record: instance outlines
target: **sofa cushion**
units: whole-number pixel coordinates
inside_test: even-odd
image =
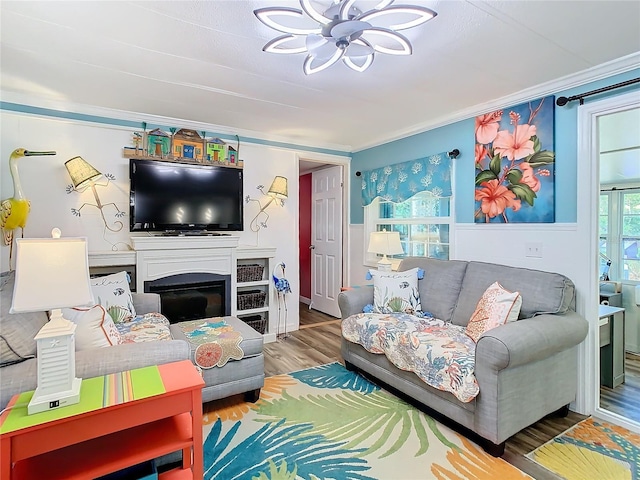
[[[401,312],[411,314],[421,314],[422,310],[418,285],[418,268],[400,272],[387,272],[376,270],[369,270],[374,282],[374,302],[373,311],[376,313],[384,313]]]
[[[517,292],[511,292],[503,288],[498,282],[494,282],[483,294],[465,330],[466,334],[476,342],[483,333],[491,329],[509,322],[517,320],[522,304],[522,296]]]
[[[101,304],[116,323],[127,321],[136,316],[136,313],[129,285],[129,278],[127,272],[123,271],[114,274],[93,278],[91,280],[91,287],[96,303]]]
[[[78,308],[62,309],[62,314],[64,318],[76,324],[75,337],[75,344],[76,350],[84,350],[98,348],[109,347],[121,343],[120,335],[112,319],[101,305],[97,305],[87,308]]]
[[[451,321],[455,309],[466,268],[468,262],[451,260],[450,261],[429,258],[407,257],[399,264],[399,270],[403,271],[415,268],[423,268],[425,277],[419,282],[419,292],[423,312],[429,312],[436,318],[447,322]],[[478,296],[473,306],[481,296],[482,292]]]
[[[12,272],[9,279],[7,275],[0,278],[0,323],[0,367],[18,362],[35,356],[37,350],[34,338],[38,332],[48,321],[47,314],[43,312],[19,313],[10,314],[9,312],[12,302],[14,276]]]
[[[473,261],[468,263],[458,301],[453,317],[453,323],[466,326],[475,310],[477,304],[486,289],[493,283],[497,281],[507,290],[520,292],[522,299],[522,305],[519,318],[527,318],[546,313],[564,313],[573,308],[574,302],[575,288],[573,282],[563,275],[536,270]]]

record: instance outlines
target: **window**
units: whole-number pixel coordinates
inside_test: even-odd
[[[601,267],[601,279],[608,272],[608,276],[611,280],[640,282],[640,189],[601,191],[599,210],[599,228]],[[606,265],[610,259],[610,267]]]
[[[639,251],[640,241],[640,190],[635,191],[628,191],[622,194],[622,207],[621,211],[622,217],[622,251],[623,279],[640,281],[640,255]]]
[[[378,255],[367,252],[370,233],[376,231],[399,231],[404,254],[390,257],[395,269],[401,258],[411,256],[429,257],[443,259],[450,259],[450,234],[453,223],[451,212],[452,197],[438,197],[424,190],[402,203],[394,203],[378,197],[365,207],[365,263],[373,267],[379,259]]]

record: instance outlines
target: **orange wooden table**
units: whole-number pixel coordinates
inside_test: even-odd
[[[182,463],[179,467],[160,474],[162,480],[203,479],[203,454],[201,390],[205,383],[190,360],[178,362],[133,370],[117,374],[83,380],[80,403],[37,414],[27,415],[27,404],[34,392],[28,392],[14,396],[0,419],[0,476],[1,480],[18,479],[91,479],[177,451],[182,451]]]

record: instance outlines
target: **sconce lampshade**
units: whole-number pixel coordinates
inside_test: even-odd
[[[76,189],[85,187],[86,183],[96,179],[102,175],[102,174],[80,156],[77,156],[64,163],[71,178],[73,184]]]
[[[270,195],[276,198],[284,199],[288,198],[288,182],[286,177],[276,176],[268,191],[268,195]]]

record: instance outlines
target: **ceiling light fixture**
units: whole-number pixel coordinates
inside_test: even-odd
[[[308,53],[303,65],[303,71],[307,75],[321,71],[342,60],[345,65],[358,72],[363,72],[373,63],[375,52],[393,55],[410,55],[412,51],[411,41],[397,31],[416,27],[435,17],[437,13],[425,7],[402,5],[392,6],[393,0],[382,0],[372,9],[364,12],[355,6],[358,0],[333,0],[330,6],[323,11],[317,10],[309,0],[300,0],[301,10],[288,7],[274,7],[255,9],[254,14],[265,25],[283,34],[266,43],[262,50],[269,53],[286,54]],[[386,18],[391,23],[387,26],[375,26],[370,22]]]

